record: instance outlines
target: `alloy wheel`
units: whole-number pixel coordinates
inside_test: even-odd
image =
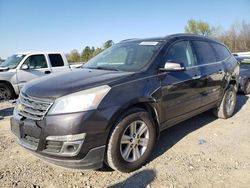
[[[249,94],[250,92],[250,81],[248,81],[246,87],[246,94]]]
[[[235,101],[235,96],[233,91],[230,91],[228,94],[226,102],[226,110],[229,115],[233,109]]]
[[[145,122],[141,121],[142,120],[137,120],[128,125],[123,134],[121,138],[120,147],[120,151],[122,156],[125,161],[130,162],[134,162],[136,161],[143,155],[147,148],[149,140],[149,132],[148,127]]]

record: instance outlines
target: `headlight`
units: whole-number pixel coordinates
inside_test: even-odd
[[[104,98],[111,88],[107,85],[102,85],[104,86],[101,86],[85,90],[68,95],[59,98],[55,100],[55,101],[48,113],[49,114],[57,114],[70,113],[84,111],[96,109],[102,100]]]

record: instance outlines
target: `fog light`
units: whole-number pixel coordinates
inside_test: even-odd
[[[66,156],[75,156],[79,153],[85,138],[86,134],[87,133],[83,133],[81,134],[74,135],[56,136],[49,136],[46,138],[47,142],[50,141],[58,142],[62,143],[61,147],[59,152],[55,153],[50,150],[50,152],[46,151],[43,152],[49,153],[53,155]]]
[[[78,154],[80,150],[83,143],[83,141],[75,141],[73,142],[64,142],[60,153],[65,156],[73,156]]]
[[[68,152],[72,152],[76,151],[77,148],[76,147],[72,145],[68,145],[66,149],[67,149]]]

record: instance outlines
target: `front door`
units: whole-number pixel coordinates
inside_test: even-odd
[[[165,78],[161,81],[162,89],[162,114],[166,114],[164,118],[167,126],[168,122],[174,121],[176,119],[181,118],[181,116],[199,108],[201,104],[200,89],[200,81],[199,83],[200,73],[199,68],[196,64],[196,61],[193,52],[192,48],[189,41],[178,41],[171,46],[166,52],[166,54],[164,58],[165,62],[174,62],[183,63],[187,69],[185,71],[177,72],[172,72],[166,73]]]
[[[27,58],[24,62],[23,65],[26,64],[28,67],[28,69],[25,69],[25,70],[21,68],[18,70],[17,71],[17,77],[19,89],[20,91],[21,89],[25,83],[31,80],[45,75],[48,73],[50,73],[50,69],[49,69],[44,55],[42,54],[40,55],[32,55]]]

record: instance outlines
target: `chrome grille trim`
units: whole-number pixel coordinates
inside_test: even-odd
[[[48,101],[37,99],[32,98],[28,96],[23,93],[20,93],[18,100],[18,103],[20,103],[22,105],[22,109],[17,109],[18,114],[29,119],[36,120],[42,120],[53,103],[52,101]],[[18,105],[20,104],[16,104]]]

